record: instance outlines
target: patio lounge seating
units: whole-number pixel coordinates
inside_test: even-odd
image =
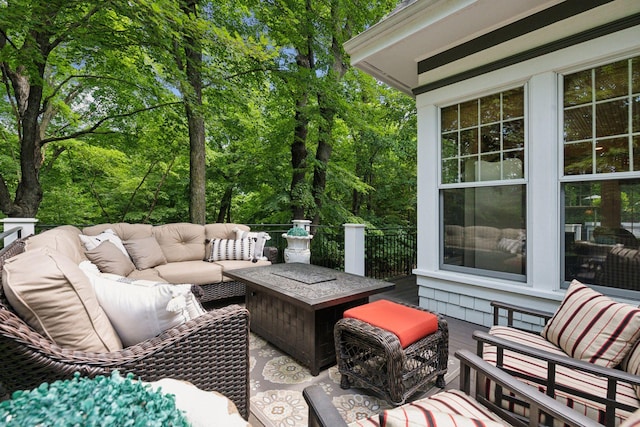
[[[484,361],[470,351],[462,350],[454,354],[461,361],[460,382],[461,391],[449,390],[388,410],[370,418],[346,424],[321,387],[317,386],[310,386],[303,391],[303,395],[309,406],[309,426],[325,426],[329,427],[348,426],[364,426],[377,425],[389,427],[394,426],[459,426],[470,425],[499,426],[503,425],[524,426],[539,425],[538,419],[545,425],[550,425],[554,421],[570,426],[597,427],[597,423],[581,414],[567,409],[563,405],[533,388],[517,380]],[[488,400],[484,385],[485,378],[495,382],[527,403],[529,408],[530,419],[519,417]],[[477,386],[472,394],[472,384]],[[472,379],[472,369],[475,374]]]
[[[196,318],[169,329],[155,337],[117,351],[102,353],[79,351],[61,347],[35,330],[19,317],[8,301],[2,287],[0,288],[0,384],[8,394],[20,389],[31,389],[45,382],[71,378],[75,372],[91,377],[106,375],[117,369],[123,375],[130,372],[137,378],[151,382],[167,377],[187,381],[204,391],[217,391],[233,401],[241,415],[247,420],[249,410],[249,312],[236,304],[204,313]],[[10,258],[23,252],[24,238],[13,242],[0,251],[0,276],[5,262]]]
[[[588,416],[598,422],[609,427],[621,424],[631,416],[640,406],[640,344],[638,340],[637,317],[640,311],[634,306],[614,302],[575,281],[570,287],[564,300],[556,314],[493,301],[494,313],[494,325],[488,333],[476,331],[473,336],[478,342],[478,353],[485,360],[527,383],[534,385],[559,401]],[[563,335],[568,336],[573,323],[581,316],[590,325],[601,324],[606,315],[602,313],[603,307],[580,313],[588,304],[587,300],[594,302],[598,300],[620,313],[625,313],[624,319],[610,318],[608,323],[616,329],[613,333],[602,332],[599,336],[589,334],[589,326],[583,323],[576,330],[576,334],[589,339],[589,346],[580,348],[580,340],[568,342],[563,339],[558,346],[547,338],[554,339],[553,324],[561,324]],[[519,316],[540,317],[547,325],[540,334],[515,328],[513,319]],[[625,324],[629,326],[628,330],[632,343],[616,342],[616,337],[621,338]],[[605,345],[617,356],[607,363],[598,358],[606,353]],[[570,319],[560,316],[569,310],[577,312]],[[581,293],[587,298],[577,304],[576,295]],[[567,344],[578,351],[571,353],[566,352]],[[500,319],[506,319],[507,326],[499,326]]]

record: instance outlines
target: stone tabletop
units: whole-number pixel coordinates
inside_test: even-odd
[[[285,263],[266,266],[225,271],[225,275],[245,283],[253,287],[257,287],[291,297],[312,306],[319,305],[325,305],[329,302],[346,298],[358,298],[393,289],[395,284],[381,280],[364,277],[310,264],[294,263]]]

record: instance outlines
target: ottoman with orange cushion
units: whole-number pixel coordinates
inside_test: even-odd
[[[448,326],[444,318],[425,309],[416,306],[383,300],[379,300],[344,311],[344,317],[336,323],[334,330],[337,363],[341,378],[342,389],[350,388],[352,381],[379,394],[394,405],[402,405],[412,394],[430,387],[433,382],[442,389],[445,385],[444,376],[447,371],[448,361]]]

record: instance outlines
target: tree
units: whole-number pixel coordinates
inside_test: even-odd
[[[0,64],[6,97],[10,100],[12,125],[17,137],[4,141],[8,145],[17,144],[19,152],[19,174],[16,180],[9,179],[0,171],[0,210],[8,216],[23,217],[35,217],[43,197],[40,175],[44,163],[47,146],[88,135],[114,132],[107,125],[117,126],[119,120],[172,102],[149,105],[144,102],[153,95],[137,88],[134,81],[116,76],[117,71],[110,75],[95,75],[90,72],[105,66],[114,67],[114,62],[125,60],[129,62],[141,61],[144,69],[144,58],[135,52],[137,32],[130,21],[121,18],[120,7],[127,9],[129,3],[115,1],[15,0],[7,3],[0,15]],[[51,162],[66,149],[62,144],[51,150]],[[128,91],[117,91],[117,86],[128,86]],[[15,198],[11,193],[11,187],[15,187]],[[97,93],[105,97],[98,100]]]
[[[314,224],[318,225],[325,195],[327,170],[332,151],[335,119],[343,112],[341,80],[348,68],[348,59],[342,48],[343,43],[353,35],[379,19],[395,5],[395,1],[382,0],[365,5],[349,0],[286,0],[274,2],[270,1],[259,2],[256,16],[267,26],[269,35],[281,46],[281,56],[283,87],[289,93],[294,123],[290,142],[292,166],[292,174],[290,194],[292,214],[295,220],[310,216]],[[310,160],[309,151],[315,145],[315,156]],[[307,177],[313,175],[310,184]]]

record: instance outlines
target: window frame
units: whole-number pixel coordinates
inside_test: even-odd
[[[564,128],[565,115],[564,96],[564,76],[582,71],[593,70],[599,67],[622,61],[627,61],[640,57],[640,52],[627,52],[622,55],[611,56],[595,61],[557,70],[557,92],[558,118],[557,127],[558,131],[557,140],[558,150],[557,154],[558,162],[558,193],[560,197],[560,229],[564,230],[566,222],[565,184],[577,183],[600,182],[612,180],[623,180],[640,179],[640,167],[636,170],[620,172],[579,174],[571,175],[565,175],[564,154],[565,145]],[[590,287],[604,294],[615,297],[637,299],[640,291],[617,288],[586,283]],[[566,261],[566,243],[561,232],[560,237],[560,252],[561,262],[559,275],[561,289],[567,289],[570,283],[565,277]],[[630,129],[626,138],[632,139],[634,134],[640,134],[640,130]],[[632,109],[630,106],[628,114],[631,127],[632,123]],[[592,135],[592,140],[597,140],[598,136]],[[600,101],[593,101],[589,104],[596,104]],[[594,116],[592,121],[596,122],[597,118]],[[633,163],[633,155],[629,160]],[[592,169],[596,167],[594,162]]]
[[[511,84],[492,88],[479,93],[471,94],[437,105],[437,132],[438,136],[437,151],[437,177],[439,232],[438,266],[440,270],[506,280],[526,286],[529,266],[525,263],[525,274],[518,274],[484,269],[473,267],[458,266],[444,263],[445,247],[444,200],[444,190],[455,189],[523,185],[525,193],[525,238],[528,242],[529,206],[530,201],[528,191],[529,135],[529,106],[528,81],[518,81]],[[523,153],[524,157],[522,178],[492,180],[480,180],[469,182],[443,183],[442,176],[443,172],[442,139],[442,109],[456,105],[509,91],[521,87],[523,91],[523,130],[524,142]],[[500,153],[504,152],[501,148]]]

